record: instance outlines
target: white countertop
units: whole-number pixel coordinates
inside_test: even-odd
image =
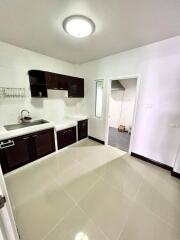
[[[0,126],[0,140],[2,140],[10,138],[19,136],[24,135],[35,132],[48,129],[50,128],[54,128],[54,123],[50,122],[46,123],[45,123],[37,125],[26,127],[18,129],[12,130],[9,131],[4,128],[5,127]]]
[[[55,130],[57,131],[72,127],[77,126],[77,121],[73,121],[68,119],[65,119],[55,122],[54,123]]]
[[[77,121],[79,121],[83,120],[88,119],[88,116],[86,115],[68,115],[67,118]]]
[[[77,126],[77,123],[78,121],[88,119],[88,117],[84,115],[70,115],[65,119],[54,121],[50,121],[47,123],[26,127],[14,130],[7,131],[3,126],[0,126],[0,140],[10,139],[8,138],[10,138],[24,135],[39,131],[44,130],[51,128],[55,128],[56,131],[62,130],[68,128],[75,126]]]

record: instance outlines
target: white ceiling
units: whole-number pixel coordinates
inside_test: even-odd
[[[0,0],[0,40],[28,49],[74,63],[82,63],[126,50],[130,49],[175,36],[180,35],[180,0]],[[62,22],[68,15],[80,14],[85,15],[93,20],[96,25],[96,30],[94,34],[88,38],[82,39],[75,39],[62,30]]]

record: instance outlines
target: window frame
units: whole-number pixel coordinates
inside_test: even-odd
[[[96,83],[95,88],[95,117],[99,119],[102,118],[103,112],[103,94],[104,84],[104,80],[102,79],[98,79],[100,80],[95,80]],[[101,116],[97,116],[97,93],[98,85],[99,81],[102,85],[102,103],[101,112]]]

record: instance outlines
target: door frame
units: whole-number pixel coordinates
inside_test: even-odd
[[[0,221],[2,225],[4,234],[6,235],[3,240],[19,240],[19,236],[17,230],[16,224],[14,218],[12,209],[8,193],[5,182],[3,173],[2,172],[1,165],[0,167],[0,194],[3,196],[5,196],[6,200],[5,206],[1,209],[0,210]]]
[[[135,102],[133,116],[132,128],[131,132],[130,143],[128,153],[131,154],[134,138],[135,129],[137,113],[137,107],[139,99],[139,96],[141,84],[141,78],[140,74],[135,74],[133,75],[126,75],[116,76],[108,79],[107,84],[107,100],[106,98],[107,106],[106,113],[105,120],[106,118],[105,129],[105,144],[108,145],[109,126],[109,122],[110,106],[111,87],[111,81],[114,80],[118,80],[116,79],[123,80],[127,79],[136,78],[137,79],[136,92]]]

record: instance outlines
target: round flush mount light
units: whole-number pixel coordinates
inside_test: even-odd
[[[95,25],[92,20],[84,16],[80,15],[72,15],[74,16],[67,17],[63,22],[63,27],[66,32],[75,37],[80,38],[86,37],[90,35],[94,32],[95,28]]]

